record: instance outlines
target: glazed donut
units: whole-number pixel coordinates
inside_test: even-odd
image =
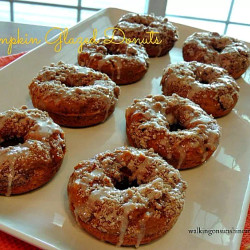
[[[226,70],[215,65],[210,65],[192,61],[194,62],[183,62],[175,64],[170,64],[164,71],[163,76],[161,81],[162,89],[164,95],[171,95],[175,93],[181,96],[189,99],[198,104],[209,114],[211,114],[215,117],[220,117],[229,113],[237,103],[239,94],[239,87],[235,80],[230,76]]]
[[[94,125],[103,122],[113,113],[120,91],[119,87],[104,74],[85,67],[81,67],[60,62],[57,64],[52,64],[49,66],[45,66],[33,80],[29,86],[30,94],[34,107],[47,111],[53,120],[60,125],[71,127],[82,127]]]
[[[47,113],[36,109],[28,109],[24,106],[19,109],[13,109],[0,113],[0,194],[8,196],[15,194],[19,194],[31,191],[47,183],[56,173],[60,167],[65,153],[65,146],[64,133],[58,125],[54,123]]]
[[[188,99],[180,97],[175,94],[167,97],[162,95],[154,96],[150,95],[143,99],[137,100],[126,110],[126,127],[127,135],[130,145],[140,148],[152,148],[170,164],[178,169],[185,169],[194,167],[200,165],[208,159],[216,149],[219,143],[220,129],[216,121],[197,105]]]
[[[126,38],[126,40],[138,43],[143,45],[148,53],[149,57],[157,57],[165,55],[169,50],[171,50],[175,43],[178,39],[177,29],[166,17],[156,16],[153,14],[145,15],[147,14],[142,14],[128,13],[121,17],[118,23],[115,27],[114,31],[116,35]]]
[[[186,186],[186,182],[182,180],[178,170],[175,169],[171,166],[158,155],[149,150],[122,147],[114,150],[98,154],[94,158],[80,162],[76,167],[69,180],[68,187],[68,196],[71,210],[79,225],[96,238],[109,242],[118,246],[127,246],[144,244],[160,237],[173,227],[183,209]]]
[[[142,46],[135,44],[127,44],[122,37],[113,36],[113,37],[100,38],[96,44],[85,44],[81,46],[81,51],[78,55],[78,64],[82,66],[86,66],[102,72],[107,74],[112,80],[118,84],[128,84],[133,83],[139,80],[144,76],[148,69],[148,56],[145,50]]]
[[[183,56],[185,61],[196,61],[209,64],[216,64],[221,67],[227,70],[232,77],[236,79],[240,77],[248,68],[249,64],[250,51],[247,46],[244,42],[227,36],[221,36],[215,32],[196,32],[188,37],[184,43],[183,48]]]

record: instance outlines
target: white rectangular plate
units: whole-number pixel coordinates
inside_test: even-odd
[[[136,83],[121,87],[121,95],[114,114],[104,123],[93,127],[78,129],[63,128],[66,134],[67,152],[60,170],[53,180],[43,187],[27,194],[10,197],[0,197],[0,207],[1,229],[26,241],[46,249],[115,249],[115,247],[92,237],[78,227],[73,218],[69,209],[66,190],[69,177],[74,167],[80,160],[92,158],[96,153],[128,144],[125,132],[125,110],[132,102],[134,98],[141,98],[149,94],[161,94],[160,81],[164,67],[171,63],[183,61],[181,47],[186,37],[198,29],[176,24],[178,26],[180,38],[168,55],[158,58],[151,58],[148,72],[142,80]],[[249,196],[250,114],[249,98],[250,94],[250,69],[238,82],[241,88],[239,101],[233,111],[228,115],[217,120],[222,128],[222,136],[219,147],[212,157],[200,167],[180,172],[189,185],[184,210],[173,229],[157,241],[140,248],[144,249],[239,249],[242,233],[214,233],[210,235],[206,233],[189,233],[188,230],[200,228],[209,230],[220,229],[243,229],[249,202]],[[53,45],[44,44],[8,66],[0,72],[0,112],[13,107],[19,107],[25,104],[32,107],[28,91],[28,85],[40,69],[45,65],[62,60],[68,63],[76,63],[78,45],[63,44],[61,52],[55,53]],[[67,38],[85,37],[92,37],[93,29],[97,28],[98,36],[102,36],[105,28],[114,26],[120,17],[126,11],[117,9],[106,9],[71,28]]]

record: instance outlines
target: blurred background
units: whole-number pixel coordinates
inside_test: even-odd
[[[216,31],[221,34],[226,34],[250,42],[250,0],[32,0],[28,1],[22,0],[0,0],[0,21],[10,21],[20,23],[44,25],[45,26],[69,27],[80,21],[85,19],[94,14],[101,9],[109,7],[113,7],[120,8],[139,13],[150,13],[154,12],[157,15],[166,15],[170,21],[179,23],[211,31]]]

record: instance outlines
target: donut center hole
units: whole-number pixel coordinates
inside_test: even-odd
[[[121,181],[117,182],[116,181],[114,185],[116,189],[123,190],[133,187],[137,187],[139,186],[136,179],[131,182],[130,180],[129,182],[129,178],[125,176]]]
[[[224,49],[220,48],[216,48],[215,46],[214,50],[215,50],[220,53],[222,53],[220,52]]]
[[[173,123],[175,124],[170,124],[169,129],[172,133],[174,131],[185,130],[186,128],[182,126],[182,125],[178,123]]]
[[[64,81],[61,81],[61,83],[66,85],[66,86],[71,88],[78,87],[84,87],[94,85],[94,82],[97,80],[102,80],[102,76],[99,77],[97,76],[90,78],[89,78],[87,74],[86,77],[82,76],[75,76],[75,77],[71,79],[72,78],[68,78]]]
[[[218,52],[221,53],[225,46],[224,46],[221,44],[212,44],[213,49]]]
[[[0,146],[5,148],[11,146],[15,146],[19,144],[23,144],[24,142],[24,138],[12,137],[13,138],[8,138],[4,140],[4,141],[0,143]]]
[[[111,44],[111,46],[107,45],[106,46],[107,50],[107,54],[110,55],[115,55],[126,54],[126,49],[127,49],[125,45],[123,44],[119,44],[119,46],[117,45],[118,46],[114,46],[114,44]]]
[[[132,174],[131,170],[126,167],[122,167],[120,170],[121,174],[122,172],[122,177],[120,181],[115,180],[114,183],[115,188],[120,190],[124,190],[132,187],[137,187],[139,186],[136,179],[131,181],[130,179],[129,181],[129,176],[133,175]]]
[[[211,80],[209,80],[208,74],[205,72],[198,72],[197,70],[196,74],[196,78],[195,80],[202,84],[211,84]]]
[[[210,82],[205,79],[201,79],[198,81],[202,84],[210,84]]]

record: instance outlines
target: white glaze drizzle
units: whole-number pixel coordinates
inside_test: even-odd
[[[117,76],[116,78],[119,80],[121,75],[122,63],[122,59],[120,58],[116,58],[115,60],[115,64],[116,68]]]
[[[208,152],[206,152],[208,151],[204,152],[202,160],[203,163],[205,161],[208,155]]]
[[[135,246],[137,248],[139,247],[141,242],[145,235],[146,230],[145,223],[146,225],[145,219],[141,219],[143,220],[140,222],[140,231],[138,235],[137,236],[137,242]]]
[[[1,147],[0,154],[0,166],[6,167],[10,168],[8,174],[6,174],[7,180],[7,190],[5,194],[6,196],[10,196],[12,194],[13,184],[14,178],[19,180],[22,173],[20,173],[19,169],[22,170],[23,169],[19,162],[17,164],[17,159],[21,161],[26,158],[30,156],[29,153],[32,148],[34,144],[34,140],[43,138],[43,140],[48,138],[53,132],[58,130],[60,134],[60,127],[52,122],[46,115],[41,116],[41,111],[29,110],[24,106],[19,110],[15,109],[5,112],[3,117],[0,117],[0,129],[6,125],[6,120],[10,118],[11,126],[16,126],[13,120],[14,119],[18,120],[19,127],[15,129],[23,131],[23,126],[29,126],[29,135],[33,134],[33,138],[25,140],[24,143],[20,143],[17,145],[5,147]],[[42,155],[43,159],[47,160],[47,155]],[[64,140],[61,137],[60,140]]]
[[[12,185],[15,175],[15,164],[18,157],[19,156],[23,157],[24,154],[29,150],[28,145],[27,143],[23,144],[20,144],[10,148],[8,151],[0,155],[0,165],[6,164],[7,162],[9,169],[9,173],[7,178],[8,182],[6,194],[4,195],[9,196],[10,196],[12,192]]]
[[[93,201],[101,200],[106,197],[111,197],[110,192],[111,194],[111,191],[109,187],[103,187],[98,189],[97,189],[91,192],[91,196],[90,194],[89,199],[91,199]]]
[[[208,136],[208,141],[206,145],[206,146],[212,150],[215,150],[217,148],[218,144],[218,137],[217,133],[213,132],[215,131],[210,130]]]
[[[9,167],[8,182],[7,191],[5,195],[9,197],[11,195],[12,191],[12,184],[15,174],[15,168],[16,156],[14,154],[14,156],[10,158],[12,158],[10,162],[9,160]]]
[[[123,216],[121,223],[120,230],[119,240],[117,244],[118,247],[122,245],[124,241],[124,239],[128,225],[129,221],[128,219],[129,213],[135,209],[136,207],[135,203],[129,202],[123,205],[123,207],[124,211]]]
[[[74,212],[77,224],[80,225],[79,218],[79,214],[80,214],[82,213],[78,211],[79,209],[79,207],[76,207],[74,210]]]
[[[179,182],[179,172],[171,167],[160,157],[157,165],[160,171],[164,171],[163,176],[154,176],[158,172],[153,175],[155,179],[148,183],[141,185],[140,180],[142,179],[146,169],[155,161],[153,157],[159,157],[151,150],[147,151],[147,159],[142,161],[141,156],[144,151],[137,152],[134,148],[132,160],[125,153],[118,151],[114,162],[113,154],[109,152],[107,156],[103,153],[96,157],[101,164],[102,168],[98,166],[95,160],[91,160],[85,163],[81,162],[82,168],[79,164],[75,171],[75,176],[72,176],[68,188],[75,187],[74,183],[79,185],[78,191],[82,190],[82,194],[79,198],[76,203],[72,202],[76,219],[88,223],[93,227],[103,232],[107,232],[109,228],[115,225],[117,247],[127,243],[132,236],[134,245],[138,247],[144,239],[147,232],[146,222],[151,215],[149,211],[145,213],[142,220],[139,220],[136,226],[129,224],[135,215],[133,212],[142,207],[150,209],[149,204],[157,199],[161,199],[162,195],[166,192],[165,180],[172,185],[167,185],[170,194],[170,198],[180,195],[185,188],[185,184],[179,185],[175,188],[174,186]],[[105,171],[110,171],[113,175],[120,171],[120,167],[126,166],[133,171],[133,178],[137,178],[139,186],[135,188],[130,188],[127,190],[117,190],[112,184],[111,180],[109,181]],[[158,209],[165,213],[164,204],[158,204]],[[96,211],[96,205],[101,208]],[[86,196],[86,200],[81,198]],[[135,160],[140,157],[139,161]],[[97,181],[94,177],[98,177]],[[169,170],[166,166],[170,168]],[[153,209],[152,214],[154,214]]]
[[[191,87],[188,92],[187,94],[187,98],[191,100],[192,100],[192,99],[196,93],[200,92],[198,91],[201,91],[202,87],[199,83],[193,82],[191,85]]]
[[[40,134],[39,135],[41,136],[45,138],[51,137],[50,136],[53,132],[54,131],[59,130],[59,126],[53,122],[52,121],[37,119],[36,120],[38,128],[38,129],[33,132]]]
[[[186,153],[185,148],[184,148],[180,145],[178,145],[179,159],[178,166],[177,164],[177,169],[180,169],[181,166],[186,157]]]

